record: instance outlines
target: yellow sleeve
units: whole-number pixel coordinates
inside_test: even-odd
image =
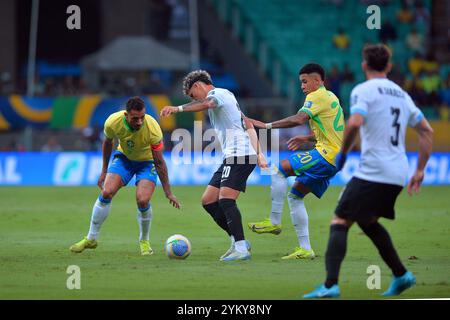
[[[323,104],[320,103],[320,100],[316,95],[312,94],[308,94],[306,97],[303,107],[298,111],[307,113],[310,117],[311,118],[315,117],[318,114],[323,111]]]
[[[149,121],[150,123],[150,143],[152,146],[157,145],[163,140],[163,136],[162,131],[157,121],[152,117],[151,116]]]
[[[109,116],[105,122],[104,127],[104,134],[107,139],[111,140],[115,138],[116,137],[112,126],[113,126],[113,120],[114,120],[112,116]]]

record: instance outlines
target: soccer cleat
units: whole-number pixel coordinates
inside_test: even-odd
[[[392,296],[401,294],[402,292],[416,284],[416,279],[414,275],[410,272],[408,270],[403,276],[397,277],[393,277],[393,278],[387,291],[386,291],[381,295],[384,296]]]
[[[281,224],[279,225],[273,225],[270,218],[268,218],[260,222],[248,223],[248,227],[254,232],[259,234],[266,233],[271,233],[276,235],[280,234],[282,230],[281,228]]]
[[[141,255],[145,256],[148,255],[152,255],[153,253],[153,251],[148,240],[140,240],[140,247]]]
[[[293,253],[282,257],[283,260],[290,259],[313,259],[315,258],[315,254],[313,250],[312,249],[308,250],[304,249],[300,247],[296,247],[294,252]]]
[[[229,255],[223,258],[221,258],[221,261],[232,261],[245,260],[249,260],[251,259],[251,255],[248,251],[244,253],[239,252],[235,250],[233,250]]]
[[[70,247],[70,251],[71,251],[75,253],[80,253],[86,249],[94,249],[96,248],[98,244],[96,240],[88,240],[86,236],[85,238],[84,238],[80,241],[74,244]]]
[[[323,284],[319,286],[317,286],[315,290],[307,294],[303,295],[304,300],[305,299],[322,298],[336,298],[340,296],[340,290],[338,285],[336,284],[334,285],[330,288],[326,288],[324,284]]]
[[[228,249],[226,253],[221,256],[220,259],[221,261],[235,250],[235,247],[234,242],[229,249]],[[247,249],[250,253],[251,249],[251,245],[249,241],[248,240],[244,240],[246,241]]]

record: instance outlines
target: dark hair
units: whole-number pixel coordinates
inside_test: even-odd
[[[140,111],[145,108],[145,104],[143,100],[138,96],[136,96],[129,99],[126,104],[126,111],[128,112],[132,110],[135,110]]]
[[[322,81],[325,80],[325,72],[323,68],[319,64],[313,63],[308,63],[301,68],[299,72],[299,75],[304,74],[318,73],[320,76]]]
[[[391,51],[386,45],[382,44],[369,44],[364,46],[363,51],[363,60],[366,61],[368,67],[372,70],[381,72],[386,70],[391,58]]]
[[[190,72],[183,80],[183,93],[188,96],[188,93],[191,88],[195,82],[200,81],[208,85],[212,85],[212,82],[211,77],[208,72],[207,72],[203,70],[197,70]]]

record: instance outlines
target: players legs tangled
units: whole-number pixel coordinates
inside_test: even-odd
[[[218,259],[224,262],[251,260],[251,243],[245,238],[242,215],[237,203],[240,194],[246,190],[247,181],[257,165],[263,170],[271,170],[271,207],[270,216],[261,221],[248,223],[248,228],[254,233],[279,235],[282,231],[282,214],[286,198],[298,243],[293,250],[280,258],[284,260],[293,259],[304,261],[316,258],[316,254],[310,242],[308,213],[306,209],[306,196],[310,193],[320,199],[326,191],[332,178],[342,169],[359,133],[361,138],[361,162],[354,175],[341,194],[330,225],[328,243],[325,255],[326,279],[316,289],[304,295],[303,298],[335,298],[340,296],[339,273],[347,251],[348,230],[356,223],[377,249],[381,257],[392,272],[392,281],[384,296],[398,295],[416,283],[416,278],[401,262],[389,233],[380,222],[380,218],[395,219],[395,201],[406,184],[408,193],[419,192],[424,176],[424,169],[431,153],[433,131],[422,113],[404,90],[387,78],[391,65],[391,52],[385,45],[366,45],[363,50],[362,69],[367,80],[353,88],[351,96],[351,115],[346,122],[339,98],[324,87],[325,71],[318,63],[308,63],[301,68],[298,77],[306,100],[296,114],[270,123],[248,118],[243,114],[233,93],[226,89],[215,87],[209,74],[202,70],[191,71],[183,80],[183,93],[193,101],[179,106],[165,106],[159,116],[167,117],[180,112],[206,112],[217,134],[223,156],[222,162],[211,178],[201,198],[201,205],[230,241],[230,245]],[[89,232],[83,239],[70,247],[71,252],[79,253],[87,249],[96,249],[100,229],[110,212],[113,198],[120,189],[135,180],[140,254],[153,255],[150,245],[150,228],[153,214],[150,202],[159,176],[166,197],[175,208],[180,208],[180,203],[171,191],[167,169],[162,152],[163,146],[161,129],[155,119],[145,113],[145,104],[138,96],[127,101],[126,110],[114,113],[105,122],[103,149],[103,167],[98,183],[101,192],[93,207]],[[291,150],[296,152],[278,164],[271,164],[270,168],[262,151],[255,128],[263,129],[290,128],[308,123],[312,133],[307,136],[297,136],[294,141],[307,141],[316,143],[312,150],[300,151],[296,145]],[[419,135],[419,159],[412,178],[408,181],[408,165],[405,153],[405,135],[408,125]],[[288,177],[296,177],[288,193]],[[118,148],[113,152],[114,141],[118,142]]]

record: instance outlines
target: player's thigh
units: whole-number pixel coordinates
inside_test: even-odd
[[[154,182],[146,179],[140,179],[136,186],[136,200],[138,204],[140,207],[144,207],[147,205],[151,198],[154,192],[156,186]]]
[[[202,205],[205,205],[213,203],[218,201],[219,199],[219,193],[220,189],[214,186],[210,185],[208,185],[205,190],[203,194],[201,199]]]
[[[288,177],[289,176],[294,176],[296,175],[289,160],[285,159],[281,161],[278,168],[281,170],[284,175],[284,176]]]
[[[222,199],[231,199],[236,200],[239,196],[241,192],[241,191],[228,187],[221,187],[220,189],[219,196],[219,200]]]
[[[122,178],[119,174],[113,173],[107,173],[103,187],[102,193],[103,197],[108,198],[110,198],[114,196],[117,192],[123,185]]]
[[[316,166],[322,159],[316,150],[312,150],[310,151],[305,151],[297,152],[291,155],[285,160],[284,159],[280,165],[282,170],[285,171],[285,176],[298,176],[302,173],[308,170],[312,170],[312,167]]]

